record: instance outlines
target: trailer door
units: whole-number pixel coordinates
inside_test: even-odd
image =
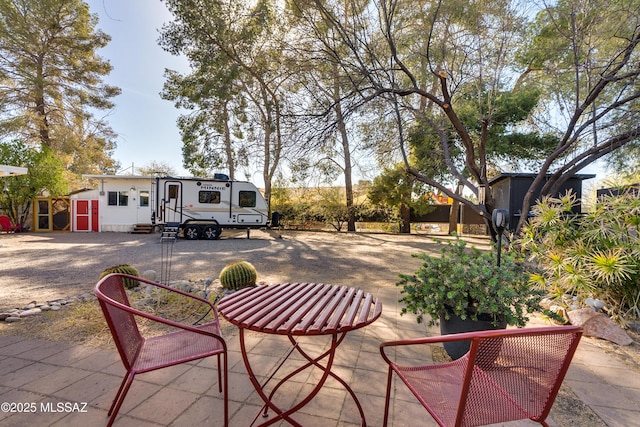
[[[165,223],[173,222],[182,223],[182,183],[178,181],[166,181],[164,184],[164,192],[163,209],[164,213],[163,217]]]

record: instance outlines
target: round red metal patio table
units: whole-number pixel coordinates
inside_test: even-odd
[[[263,414],[266,418],[269,407],[278,415],[260,425],[270,425],[280,420],[285,420],[295,426],[302,426],[290,417],[314,398],[321,389],[329,376],[337,380],[350,394],[360,413],[362,426],[366,426],[364,411],[351,387],[341,378],[331,370],[337,348],[348,332],[364,327],[378,319],[382,311],[382,303],[370,294],[354,287],[313,283],[287,283],[247,288],[225,297],[218,304],[219,313],[231,323],[239,327],[239,334],[242,356],[251,381],[257,392],[265,403]],[[261,385],[257,379],[250,362],[245,343],[245,330],[288,336],[293,347],[287,357],[295,350],[308,362],[282,378],[268,395],[265,389],[266,384]],[[322,369],[323,375],[308,396],[290,408],[282,409],[275,405],[272,400],[278,389],[287,381],[306,369],[313,367]],[[319,335],[331,336],[330,348],[317,357],[311,357],[302,347],[295,337]],[[326,364],[320,362],[326,358]]]

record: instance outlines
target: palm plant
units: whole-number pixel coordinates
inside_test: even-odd
[[[544,198],[533,209],[534,216],[524,229],[520,243],[538,263],[541,270],[533,279],[545,286],[558,301],[568,294],[581,302],[588,298],[597,298],[607,302],[611,316],[624,325],[640,312],[637,307],[640,296],[638,281],[640,277],[640,198],[632,194],[617,196],[607,196],[597,201],[592,211],[582,216],[571,213],[576,201],[575,194],[568,193],[559,198]]]

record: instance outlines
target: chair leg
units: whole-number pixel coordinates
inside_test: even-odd
[[[385,406],[383,422],[383,427],[387,427],[388,423],[388,420],[390,405],[392,377],[393,372],[391,367],[389,367],[388,371],[387,386],[385,402]]]
[[[123,402],[126,395],[127,394],[132,383],[135,375],[129,372],[125,377],[122,382],[114,400],[108,413],[110,417],[106,427],[110,427],[113,423]]]
[[[221,358],[219,353],[217,356],[218,378],[219,390],[219,392],[222,392],[223,391],[222,384],[221,379],[222,381],[221,374]],[[226,378],[226,373],[225,376]]]
[[[129,377],[129,373],[127,373],[123,379],[119,388],[112,402],[112,404],[108,412],[109,417],[110,416],[123,389]]]
[[[228,375],[227,356],[226,352],[222,354],[223,358],[224,380],[223,403],[224,401],[224,427],[228,427]],[[218,364],[219,370],[219,376],[220,374],[220,364]]]

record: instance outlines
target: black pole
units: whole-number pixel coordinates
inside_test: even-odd
[[[508,211],[504,209],[494,209],[492,213],[492,222],[494,227],[497,232],[497,266],[500,267],[501,261],[501,249],[502,237],[504,230],[506,226]]]
[[[498,232],[497,251],[497,266],[500,267],[501,263],[501,249],[502,235],[502,231],[499,230]]]

